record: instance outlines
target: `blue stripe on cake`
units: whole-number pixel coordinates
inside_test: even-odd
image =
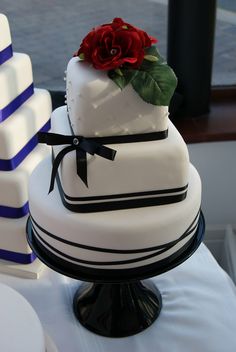
[[[19,95],[6,106],[2,109],[0,109],[0,122],[4,121],[6,119],[12,114],[29,98],[34,94],[34,87],[33,83],[29,86]]]
[[[7,159],[0,159],[0,170],[3,171],[10,171],[15,169],[27,156],[35,147],[38,143],[37,132],[22,149],[11,159],[5,160]],[[42,132],[46,132],[50,130],[50,120],[48,120],[44,126],[39,130]]]
[[[0,205],[0,217],[9,218],[10,218],[14,219],[24,217],[27,213],[28,215],[29,209],[29,205],[27,201],[23,206],[18,208],[14,207],[4,206],[5,205]]]
[[[22,264],[29,264],[33,262],[36,258],[35,254],[33,252],[31,253],[26,254],[0,249],[0,259],[11,261]]]
[[[13,52],[12,45],[11,43],[10,45],[1,51],[0,52],[0,65],[7,61],[8,60],[13,56]]]

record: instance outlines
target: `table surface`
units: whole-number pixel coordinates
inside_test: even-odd
[[[162,293],[163,307],[159,317],[151,327],[139,334],[130,337],[114,339],[99,336],[92,333],[83,328],[74,316],[72,308],[73,295],[81,282],[66,277],[46,268],[39,280],[26,279],[0,274],[0,282],[7,284],[18,291],[31,303],[38,315],[46,332],[51,336],[57,346],[59,352],[92,352],[134,352],[154,351],[163,352],[200,352],[236,352],[236,336],[235,332],[236,320],[236,288],[230,278],[219,266],[205,245],[201,244],[198,250],[184,263],[168,272],[153,278],[152,279]]]

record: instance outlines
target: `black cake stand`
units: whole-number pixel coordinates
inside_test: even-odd
[[[160,313],[162,305],[162,300],[161,295],[157,287],[149,280],[144,280],[163,273],[181,264],[193,254],[199,246],[202,241],[205,229],[204,215],[200,213],[199,223],[195,234],[188,243],[177,252],[169,257],[156,263],[133,269],[110,270],[100,269],[93,269],[78,265],[68,264],[51,253],[47,253],[35,237],[29,217],[27,224],[27,235],[28,241],[32,249],[40,260],[53,270],[72,278],[79,280],[86,281],[79,288],[74,297],[73,308],[76,316],[82,325],[91,331],[102,336],[113,337],[123,337],[133,335],[142,331],[151,325],[156,319]]]

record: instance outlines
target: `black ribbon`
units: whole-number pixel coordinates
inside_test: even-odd
[[[92,138],[87,138],[80,136],[70,135],[70,136],[44,132],[38,132],[38,139],[39,143],[44,143],[48,145],[69,145],[60,151],[54,159],[53,164],[51,176],[51,180],[49,189],[49,193],[53,190],[56,176],[58,168],[62,160],[66,154],[74,150],[76,151],[76,160],[77,174],[88,188],[87,175],[87,152],[91,155],[97,154],[98,155],[109,160],[114,160],[117,151],[100,144]]]

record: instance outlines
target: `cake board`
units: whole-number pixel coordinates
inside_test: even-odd
[[[44,331],[45,336],[46,352],[58,352],[58,350],[54,342],[50,336],[45,332]]]
[[[45,267],[45,266],[37,257],[32,263],[28,264],[21,264],[4,260],[0,259],[0,273],[11,275],[18,277],[24,278],[35,279],[39,279],[40,276]]]
[[[74,312],[81,324],[89,330],[100,335],[110,337],[124,337],[133,335],[142,331],[151,325],[157,318],[160,313],[162,305],[161,295],[157,287],[149,280],[144,280],[154,276],[159,275],[179,265],[189,258],[196,250],[202,241],[205,229],[205,222],[203,214],[201,212],[198,226],[195,234],[191,239],[183,248],[168,258],[159,262],[139,268],[113,271],[115,270],[93,269],[77,266],[75,270],[71,264],[70,267],[61,261],[53,257],[52,253],[47,255],[35,238],[29,217],[27,224],[27,236],[29,244],[39,259],[52,269],[62,274],[75,279],[85,281],[79,288],[75,294],[73,304]]]

